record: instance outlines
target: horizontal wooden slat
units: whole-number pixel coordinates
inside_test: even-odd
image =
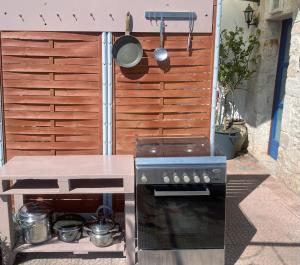
[[[212,39],[208,38],[199,38],[201,39],[194,40],[192,44],[192,49],[209,49],[213,46],[213,42]],[[167,49],[186,49],[187,45],[187,41],[185,40],[179,39],[181,40],[166,40],[164,43],[164,47]],[[143,49],[147,50],[151,50],[156,48],[160,46],[159,37],[151,40],[147,40],[141,39],[141,43],[143,47]]]
[[[56,150],[56,155],[100,155],[98,154],[102,152],[101,148],[102,150],[101,142],[100,145],[98,149],[88,150]],[[82,201],[82,200],[83,199],[79,200]],[[99,202],[98,203],[99,205]],[[78,207],[77,208],[78,210]]]
[[[54,64],[72,65],[99,65],[99,59],[97,58],[54,58]]]
[[[51,121],[47,120],[39,120],[31,119],[33,120],[16,119],[12,118],[12,119],[5,117],[5,128],[7,128],[7,126],[12,126],[29,127],[47,127],[51,126]]]
[[[52,63],[52,62],[49,57],[34,57],[32,58],[24,56],[3,56],[3,58],[2,62],[5,64],[13,64],[17,63],[24,64],[24,63],[36,65],[34,64],[48,64]]]
[[[179,136],[177,135],[184,136],[202,136],[209,137],[209,128],[185,128],[183,129],[165,129],[164,128],[163,133],[170,136]]]
[[[209,115],[209,113],[205,112],[201,113],[174,113],[170,114],[168,113],[164,114],[164,120],[195,120],[204,119],[208,119]]]
[[[54,75],[54,80],[63,81],[68,81],[66,80],[75,81],[100,81],[100,73],[98,74],[65,74],[57,73],[55,74]]]
[[[9,111],[5,111],[5,114],[6,118],[15,119],[34,119],[39,120],[39,119],[43,120],[47,119],[56,120],[68,120],[66,119],[75,120],[79,120],[77,119],[84,120],[97,119],[99,118],[98,113],[77,112],[35,112]]]
[[[120,75],[116,75],[116,81],[119,82],[171,82],[179,82],[190,81],[209,80],[210,78],[210,74],[206,73],[188,73],[183,75],[173,74],[162,74],[164,75],[158,74],[149,74],[141,76],[138,74],[129,74],[125,76],[121,74]]]
[[[58,120],[54,122],[57,127],[66,127],[83,128],[81,127],[88,128],[94,128],[94,132],[95,130],[95,128],[99,128],[100,124],[99,125],[99,120],[75,120],[77,121],[68,120],[70,121],[66,120],[67,121],[61,120],[63,121]]]
[[[16,80],[29,82],[27,80],[33,81],[38,80],[50,80],[50,76],[49,73],[41,73],[35,74],[29,73],[31,74],[25,73],[19,73],[7,72],[3,72],[3,77],[4,81],[7,80]]]
[[[41,96],[48,96],[52,93],[50,93],[50,89],[29,89],[13,88],[7,87],[5,90],[5,96]]]
[[[187,65],[189,66],[174,66],[169,69],[168,68],[167,74],[172,74],[193,73],[202,73],[207,72],[209,73],[211,69],[210,69],[208,65],[199,65],[201,66],[195,65],[197,66],[191,65]],[[144,65],[139,65],[135,67],[134,72],[136,74],[165,74],[166,72],[164,69],[159,67],[155,65],[154,66]],[[121,70],[117,68],[116,73],[120,73],[126,76],[127,73],[130,77],[130,73],[132,73],[132,69],[123,69]]]
[[[26,149],[45,150],[64,150],[68,149],[73,150],[77,150],[84,149],[88,150],[92,149],[98,149],[99,147],[99,142],[79,142],[75,141],[77,142],[44,142],[46,143],[40,142],[7,142],[6,146],[9,149],[28,150]]]
[[[116,118],[118,120],[125,120],[129,121],[131,120],[135,121],[137,120],[141,121],[146,120],[156,120],[160,118],[160,115],[158,114],[133,114],[119,113]]]
[[[210,103],[210,98],[208,97],[204,97],[202,98],[165,98],[164,100],[164,104],[167,105],[209,105]]]
[[[54,127],[21,127],[13,126],[13,123],[11,126],[7,126],[6,128],[6,132],[10,134],[34,135],[97,135],[98,132],[99,131],[93,128],[74,128]]]
[[[138,83],[121,83],[117,82],[116,81],[115,86],[117,89],[117,93],[120,90],[130,90],[134,89],[141,90],[146,90],[150,89],[151,90],[155,89],[158,90],[160,89],[160,85],[159,82],[155,83],[142,83],[144,84]]]
[[[69,105],[65,106],[55,106],[55,111],[60,112],[66,111],[67,112],[75,111],[82,112],[95,112],[95,113],[99,112],[99,105]]]
[[[5,96],[4,99],[4,103],[9,104],[9,103],[32,104],[63,104],[67,105],[78,104],[97,104],[99,103],[99,99],[95,97],[86,97],[88,96],[83,97],[77,96],[68,97],[54,96]]]
[[[3,47],[37,47],[41,48],[41,47],[45,48],[49,48],[50,47],[49,43],[50,42],[45,40],[41,41],[24,40],[16,39],[8,39],[2,38],[1,45]]]
[[[29,80],[31,81],[23,80],[4,80],[3,85],[7,87],[11,87],[30,88],[46,88],[65,89],[63,88],[72,89],[95,89],[99,90],[100,86],[99,82],[79,81],[55,81]]]
[[[189,98],[198,97],[205,97],[209,96],[209,90],[198,89],[196,90],[176,90],[170,91],[162,90],[158,91],[154,90],[120,90],[116,91],[116,96],[120,98],[127,97],[138,98],[142,97],[144,98],[148,97],[153,98],[158,98],[162,97],[167,98],[180,98],[185,97]]]
[[[14,150],[8,149],[6,150],[7,154],[7,159],[9,160],[15,156],[47,156],[52,155],[52,154],[51,150]]]
[[[46,56],[67,57],[96,57],[94,56],[98,54],[98,50],[96,47],[95,49],[79,48],[70,49],[66,48],[37,48],[17,47],[2,47],[2,54],[4,55],[8,55],[29,56]]]
[[[99,88],[97,91],[96,89],[92,90],[91,90],[86,89],[82,90],[77,89],[79,90],[70,89],[72,90],[66,89],[56,89],[55,92],[55,96],[65,96],[72,97],[76,96],[93,97],[97,97],[101,96],[100,93]]]
[[[4,106],[4,110],[7,111],[40,111],[47,112],[51,111],[51,109],[50,105],[36,105],[18,104],[5,104]]]
[[[66,135],[68,136],[62,135],[63,136],[58,135],[57,137],[56,135],[56,141],[59,142],[69,142],[67,141],[74,142],[76,141],[81,142],[99,142],[98,135]]]
[[[116,99],[116,105],[120,106],[125,105],[133,105],[148,104],[153,104],[155,105],[160,104],[160,99],[150,98],[120,98]]]
[[[66,65],[45,64],[46,65],[41,64],[35,65],[37,64],[26,63],[20,64],[22,63],[14,64],[8,63],[10,64],[3,64],[3,71],[8,72],[35,72],[37,73],[42,72],[65,73],[78,73],[82,74],[83,73],[99,73],[99,66],[91,66],[79,65],[73,66],[75,65],[70,65],[64,66]]]
[[[52,141],[52,136],[44,135],[23,135],[21,134],[19,135],[7,133],[6,136],[6,141],[9,142],[43,142],[47,142]]]
[[[96,41],[85,42],[79,41],[54,41],[54,48],[66,48],[70,49],[79,48],[91,49],[95,49],[99,48],[99,44],[98,40],[94,40]]]
[[[201,127],[205,127],[209,126],[209,120],[197,120],[199,121],[191,120],[172,121],[168,120],[161,120],[157,121],[117,121],[115,125],[119,128],[188,128]]]
[[[211,113],[206,109],[208,108],[202,109],[196,106],[183,106],[169,105],[165,106],[157,105],[145,105],[143,106],[117,106],[116,108],[116,112],[119,113],[174,113],[178,112],[182,113],[197,112],[202,112],[207,111],[207,113]]]

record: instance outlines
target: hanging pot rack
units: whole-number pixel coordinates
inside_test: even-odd
[[[197,18],[197,14],[194,12],[173,12],[155,11],[146,11],[145,14],[145,18],[148,20],[189,20],[196,20]]]

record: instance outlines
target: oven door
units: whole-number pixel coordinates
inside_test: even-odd
[[[226,190],[225,185],[210,185],[204,186],[191,184],[189,185],[137,185],[137,220],[138,224],[137,228],[138,244],[138,248],[144,250],[199,249],[205,248],[210,249],[224,248],[225,205],[225,194]]]

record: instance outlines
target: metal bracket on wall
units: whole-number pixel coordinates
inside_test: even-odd
[[[145,14],[145,18],[148,20],[161,20],[159,19],[168,20],[196,20],[197,18],[197,14],[194,12],[172,12],[154,11],[146,11]]]

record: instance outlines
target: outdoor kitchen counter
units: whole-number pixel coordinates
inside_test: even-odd
[[[123,252],[126,257],[128,265],[135,264],[134,255],[135,245],[134,241],[135,229],[135,212],[134,189],[134,160],[133,156],[125,155],[113,155],[109,156],[89,155],[84,156],[19,156],[12,159],[0,169],[0,210],[1,214],[0,229],[0,233],[2,237],[7,238],[6,242],[11,249],[12,257],[10,264],[13,262],[14,256],[17,252],[71,252],[79,254],[86,254],[90,252]],[[126,232],[125,239],[126,244],[122,243],[113,245],[106,248],[97,248],[88,241],[84,239],[80,240],[78,244],[72,244],[64,243],[54,239],[47,243],[38,246],[24,245],[14,248],[13,235],[11,195],[38,194],[93,194],[97,193],[121,193],[125,194],[125,228]],[[15,208],[18,209],[22,204],[20,196],[16,196],[15,203]]]

